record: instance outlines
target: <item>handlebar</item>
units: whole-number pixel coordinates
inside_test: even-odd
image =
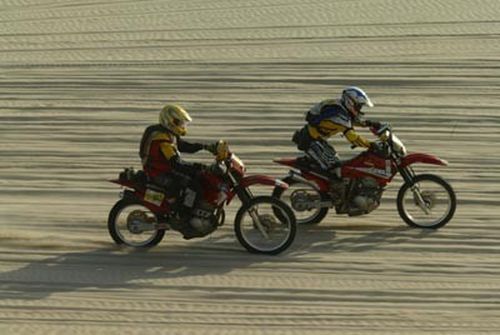
[[[378,135],[376,136],[380,136],[383,132],[387,131],[391,132],[392,130],[392,128],[390,124],[388,123],[384,123],[386,124],[382,124],[382,126],[378,129],[376,134]]]

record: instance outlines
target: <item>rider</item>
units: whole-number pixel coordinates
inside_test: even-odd
[[[178,105],[168,104],[161,109],[159,116],[159,123],[150,126],[145,129],[141,141],[139,154],[141,158],[144,172],[154,183],[165,188],[173,195],[178,196],[179,192],[187,187],[194,189],[195,193],[190,197],[185,196],[183,200],[183,206],[177,204],[179,209],[184,211],[181,215],[190,213],[195,201],[195,195],[199,193],[200,187],[198,177],[200,172],[204,169],[210,169],[204,164],[187,162],[181,158],[180,153],[194,153],[204,149],[216,155],[218,142],[212,144],[190,143],[181,138],[187,134],[187,126],[192,120],[187,111]]]
[[[340,98],[324,100],[312,107],[308,112],[306,118],[307,124],[302,128],[294,133],[293,140],[297,145],[298,149],[305,152],[308,157],[333,178],[340,178],[340,159],[334,148],[328,144],[327,139],[333,135],[341,132],[352,145],[367,148],[376,145],[360,135],[354,130],[354,126],[369,127],[380,128],[380,122],[365,120],[361,120],[360,116],[365,114],[361,111],[363,106],[373,107],[374,105],[366,93],[362,89],[352,86],[344,89]]]

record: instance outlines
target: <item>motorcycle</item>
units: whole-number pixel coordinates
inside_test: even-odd
[[[253,196],[249,187],[257,184],[274,186],[285,189],[289,186],[280,180],[264,175],[245,175],[246,169],[244,164],[235,154],[230,152],[228,146],[224,143],[217,148],[215,160],[211,168],[203,170],[200,174],[202,189],[198,195],[188,187],[178,196],[171,196],[168,190],[149,182],[142,171],[137,172],[128,169],[120,174],[120,178],[110,181],[125,187],[121,198],[110,211],[108,221],[108,230],[115,243],[140,248],[155,246],[163,239],[166,230],[176,230],[182,232],[187,228],[196,234],[191,237],[202,237],[211,233],[224,224],[225,218],[224,205],[229,205],[236,195],[242,204],[235,216],[234,228],[238,242],[250,252],[266,254],[277,254],[288,248],[292,243],[296,234],[296,221],[292,210],[283,202],[276,198],[268,196]],[[186,206],[192,206],[188,217],[179,214],[177,201],[181,201]]]
[[[372,133],[378,137],[375,145],[352,159],[341,162],[340,171],[341,178],[332,178],[321,171],[305,157],[275,160],[275,162],[292,168],[283,180],[290,185],[288,189],[275,188],[272,195],[287,202],[293,209],[299,224],[317,224],[324,219],[330,208],[335,208],[337,214],[345,214],[352,216],[367,214],[378,208],[385,188],[398,172],[404,181],[398,192],[396,201],[399,215],[407,225],[414,227],[438,229],[448,223],[453,216],[456,208],[456,197],[453,188],[441,177],[431,174],[416,174],[412,165],[419,163],[446,166],[447,162],[433,155],[422,153],[408,153],[403,143],[395,134],[390,125],[386,124],[377,129],[371,128]]]

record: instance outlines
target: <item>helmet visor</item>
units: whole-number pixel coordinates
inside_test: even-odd
[[[360,114],[364,115],[364,112],[361,111],[363,106],[366,104],[362,103],[354,103],[353,106],[356,111]]]
[[[364,106],[373,107],[373,103],[369,99],[365,101],[359,102],[361,101],[356,101],[355,99],[351,99],[351,102],[354,109],[356,111],[360,114],[363,115],[366,113],[362,112],[363,105]]]
[[[187,134],[187,126],[189,122],[189,121],[182,120],[175,118],[172,121],[172,125],[171,129],[174,133],[178,135],[183,136]]]
[[[180,128],[184,128],[188,125],[188,121],[178,119],[174,118],[172,121],[175,126]]]

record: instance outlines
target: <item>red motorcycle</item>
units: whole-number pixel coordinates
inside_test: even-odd
[[[197,196],[193,190],[186,188],[180,196],[174,197],[169,195],[169,191],[149,182],[142,171],[136,172],[129,170],[120,174],[120,178],[110,181],[125,187],[122,197],[109,212],[108,229],[111,236],[116,243],[136,247],[151,247],[157,245],[163,238],[166,230],[174,230],[183,231],[187,225],[197,234],[193,237],[203,237],[213,232],[225,222],[224,205],[228,205],[236,195],[243,204],[236,213],[234,229],[238,240],[249,252],[269,254],[278,254],[290,246],[296,236],[296,222],[293,212],[284,202],[269,196],[253,196],[249,187],[257,184],[274,186],[285,189],[289,186],[282,181],[263,175],[245,176],[245,166],[237,156],[229,151],[227,145],[219,145],[214,165],[200,174],[202,189],[201,194]],[[188,217],[182,217],[174,208],[177,201],[183,201],[184,204],[191,203],[192,207]]]
[[[337,214],[344,214],[355,216],[369,213],[378,207],[384,190],[398,172],[402,176],[404,183],[399,190],[396,201],[399,214],[408,226],[437,229],[444,226],[453,217],[456,207],[456,196],[451,186],[440,177],[432,174],[416,174],[412,166],[416,163],[422,163],[445,166],[447,162],[435,156],[423,153],[407,153],[405,146],[388,125],[384,125],[379,129],[370,129],[379,138],[374,147],[363,152],[352,159],[342,162],[340,170],[342,178],[336,179],[325,175],[305,157],[275,160],[275,162],[292,168],[287,176],[282,180],[290,185],[289,189],[274,188],[273,196],[290,204],[293,209],[299,224],[315,224],[321,222],[327,214],[330,208],[335,208]]]

